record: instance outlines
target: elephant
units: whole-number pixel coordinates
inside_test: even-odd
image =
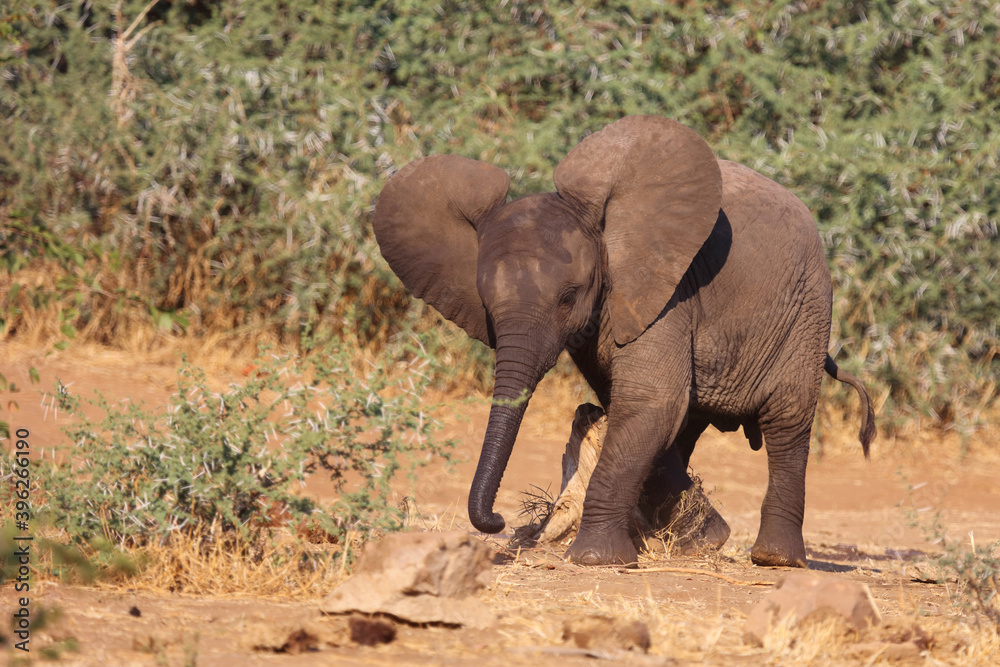
[[[788,190],[744,165],[717,159],[706,142],[687,126],[660,116],[627,116],[581,139],[554,171],[555,192],[532,194],[507,202],[509,176],[500,167],[457,155],[432,155],[407,164],[388,180],[378,197],[371,222],[380,251],[403,285],[469,334],[495,350],[493,402],[468,504],[470,521],[482,533],[500,533],[506,522],[492,508],[528,402],[538,383],[565,348],[608,414],[606,441],[588,486],[578,533],[565,555],[569,561],[590,565],[636,563],[638,553],[629,535],[629,517],[643,495],[669,498],[691,483],[686,469],[696,441],[709,424],[730,432],[741,427],[754,450],[765,444],[769,475],[751,561],[764,566],[806,566],[802,527],[810,436],[823,371],[857,389],[863,412],[859,437],[866,459],[876,431],[871,400],[860,380],[840,370],[829,355],[833,285],[816,225],[806,206]]]

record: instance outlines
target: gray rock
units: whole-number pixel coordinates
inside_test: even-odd
[[[831,577],[820,577],[810,574],[797,573],[788,575],[778,582],[775,589],[751,610],[744,628],[743,638],[745,643],[762,647],[765,638],[773,628],[782,623],[794,628],[809,622],[833,617],[842,619],[851,630],[862,632],[880,623],[881,619],[868,587],[862,583]]]
[[[410,622],[485,627],[495,622],[495,616],[476,595],[492,581],[492,567],[493,551],[481,541],[463,532],[395,533],[368,545],[354,575],[338,587],[321,602],[320,610],[328,614],[343,614],[357,612],[367,614],[382,614]]]

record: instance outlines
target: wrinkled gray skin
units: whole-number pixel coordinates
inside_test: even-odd
[[[811,425],[823,370],[857,388],[865,414],[860,436],[866,454],[875,429],[870,401],[860,382],[839,370],[827,354],[831,320],[831,279],[814,221],[805,206],[786,189],[745,167],[717,159],[698,135],[676,122],[653,116],[627,117],[584,139],[555,171],[556,192],[529,196],[506,203],[508,177],[495,166],[455,156],[432,156],[407,165],[385,186],[376,206],[373,225],[384,257],[408,288],[496,351],[494,401],[469,501],[470,520],[480,530],[495,534],[506,525],[492,507],[527,404],[523,401],[566,348],[604,406],[609,420],[604,449],[588,487],[579,534],[566,554],[573,561],[587,564],[634,563],[638,555],[629,535],[629,516],[641,498],[670,499],[691,484],[686,468],[696,440],[710,423],[723,430],[742,428],[754,450],[765,443],[770,477],[751,559],[757,564],[805,566],[806,555],[801,531]],[[726,524],[716,514],[708,531],[728,535]]]

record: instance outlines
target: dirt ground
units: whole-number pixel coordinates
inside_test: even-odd
[[[982,437],[962,457],[958,438],[928,432],[904,439],[879,438],[867,463],[852,436],[858,424],[850,418],[844,431],[828,428],[822,435],[822,454],[810,460],[804,532],[813,573],[867,583],[886,624],[865,637],[846,637],[820,627],[807,636],[777,635],[760,647],[744,645],[741,634],[746,614],[788,570],[753,567],[749,559],[767,479],[765,453],[751,451],[740,434],[705,433],[691,463],[733,532],[720,553],[697,558],[645,557],[641,568],[691,571],[627,571],[617,568],[583,568],[560,562],[557,553],[542,549],[508,552],[494,568],[494,583],[481,597],[500,618],[489,630],[395,624],[395,641],[370,648],[350,641],[288,642],[317,626],[342,635],[344,619],[319,616],[317,599],[161,595],[123,588],[35,582],[31,605],[59,610],[61,617],[33,635],[31,659],[40,660],[42,648],[71,638],[76,649],[62,651],[59,665],[383,665],[590,664],[595,658],[631,664],[871,664],[892,658],[891,644],[916,625],[927,636],[915,652],[898,656],[904,663],[999,664],[1000,639],[967,610],[953,603],[954,584],[926,583],[937,575],[927,560],[941,549],[907,521],[906,508],[919,508],[924,526],[938,513],[951,540],[984,544],[1000,540],[1000,486],[996,481],[998,455]],[[22,386],[17,412],[0,413],[13,426],[31,429],[33,448],[61,446],[66,416],[55,414],[38,393],[59,378],[81,396],[99,388],[107,396],[164,406],[176,377],[174,366],[104,351],[73,350],[45,357],[17,351],[0,353],[0,373]],[[535,394],[496,502],[510,528],[526,522],[518,516],[525,491],[536,487],[558,493],[561,456],[576,404],[585,397],[546,379]],[[414,488],[401,483],[400,494],[413,496],[414,528],[471,530],[464,507],[486,424],[487,403],[461,400],[444,417],[446,435],[458,440],[457,465],[424,469]],[[564,622],[587,614],[635,620],[648,626],[651,642],[648,653],[587,650],[562,640]],[[0,606],[12,608],[17,596],[9,584],[0,591]],[[27,657],[9,647],[0,648],[0,662]],[[32,387],[28,368],[37,368],[42,382]],[[502,549],[503,535],[488,540]],[[322,483],[310,490],[324,497]]]

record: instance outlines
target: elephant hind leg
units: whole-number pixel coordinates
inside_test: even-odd
[[[806,554],[802,532],[804,514],[806,470],[815,402],[806,410],[801,396],[782,404],[784,409],[775,410],[776,404],[772,403],[770,412],[763,415],[760,422],[768,459],[768,485],[761,509],[761,520],[757,539],[751,550],[751,560],[756,565],[806,567]]]
[[[701,490],[689,476],[687,471],[690,458],[697,440],[709,424],[708,419],[690,414],[688,422],[673,444],[662,450],[654,461],[652,469],[644,484],[639,506],[640,513],[651,531],[668,530],[675,541],[675,548],[683,554],[694,553],[704,549],[718,550],[727,540],[730,534],[730,527]]]

